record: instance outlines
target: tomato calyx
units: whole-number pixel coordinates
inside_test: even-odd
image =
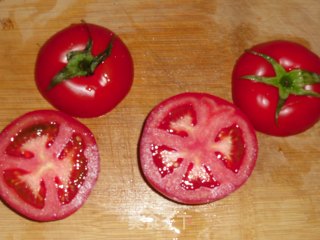
[[[271,77],[264,77],[256,75],[246,75],[241,78],[248,79],[254,81],[259,82],[276,87],[279,91],[279,98],[276,109],[275,116],[275,120],[277,124],[280,112],[290,94],[295,95],[301,96],[305,96],[320,97],[320,93],[311,90],[307,90],[305,86],[320,83],[320,75],[315,73],[300,69],[294,69],[287,72],[276,60],[269,56],[265,54],[250,50],[247,50],[248,53],[261,57],[271,64],[275,72],[275,76]]]
[[[90,36],[86,46],[83,50],[71,51],[67,54],[67,65],[59,72],[55,75],[48,86],[48,90],[50,90],[65,80],[68,80],[75,77],[88,76],[93,75],[96,68],[99,65],[108,57],[110,56],[113,47],[113,43],[115,38],[114,34],[105,50],[96,56],[92,56],[92,46],[93,42]]]

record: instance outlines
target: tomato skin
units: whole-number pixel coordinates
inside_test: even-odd
[[[115,38],[110,56],[105,59],[95,70],[93,74],[89,76],[75,77],[64,81],[48,91],[50,83],[54,77],[67,63],[67,53],[72,51],[84,49],[90,36],[93,42],[92,49],[92,54],[95,56],[104,51],[111,39],[115,34],[108,29],[97,25],[85,23],[71,25],[52,36],[42,47],[39,52],[36,63],[35,72],[35,78],[36,84],[40,92],[47,101],[51,103],[54,107],[75,117],[96,117],[104,114],[110,111],[120,103],[128,93],[133,83],[133,61],[129,51],[119,37]]]
[[[257,130],[270,135],[281,136],[287,136],[300,133],[310,128],[320,120],[320,98],[307,96],[288,95],[289,96],[279,114],[278,122],[275,121],[275,114],[279,98],[277,88],[265,84],[242,78],[247,75],[254,75],[268,77],[273,77],[275,73],[271,65],[261,57],[245,52],[238,59],[234,67],[232,75],[232,94],[234,103],[247,115]],[[277,40],[256,45],[251,48],[251,50],[268,55],[278,62],[288,71],[295,69],[301,69],[320,74],[320,60],[318,56],[303,46],[297,43],[281,40]],[[308,85],[307,89],[320,93],[320,82],[312,85]]]
[[[140,166],[146,181],[158,192],[165,197],[175,202],[192,205],[209,203],[218,200],[227,196],[244,184],[251,174],[255,165],[258,153],[258,144],[254,129],[244,114],[232,104],[218,97],[209,94],[192,92],[175,95],[163,101],[153,108],[146,120],[142,131],[139,144]]]
[[[85,202],[96,182],[100,171],[100,158],[96,142],[94,136],[88,128],[75,119],[61,112],[52,110],[37,110],[23,115],[12,121],[0,134],[0,198],[11,208],[19,214],[29,219],[40,222],[60,220],[69,216],[79,209]],[[20,133],[37,125],[42,126],[46,123],[56,125],[59,131],[55,131],[48,130],[52,134],[47,145],[32,144],[28,134],[19,137]],[[85,165],[81,166],[79,161],[75,161],[71,163],[71,170],[62,166],[70,166],[70,164],[63,165],[66,160],[66,155],[59,154],[67,150],[77,149],[70,144],[69,138],[75,133],[77,134],[77,138],[81,137],[81,144],[84,149],[76,153],[81,155],[86,161]],[[64,196],[65,192],[61,195],[61,190],[68,190],[65,188],[57,187],[57,174],[70,172],[69,180],[73,183],[77,184],[81,181],[81,185],[77,191],[71,190],[72,195],[69,202],[63,202],[60,198]],[[24,182],[23,178],[19,178],[25,174],[29,176],[30,182],[39,181],[41,187],[39,193],[43,197],[40,203],[36,197],[34,201],[28,189],[28,181]],[[12,149],[18,147],[22,144],[28,144],[34,147],[32,154],[17,154]],[[39,137],[47,130],[40,130],[36,132]],[[75,160],[78,156],[71,155]],[[13,178],[18,173],[18,178]],[[16,140],[17,144],[12,146]],[[24,196],[19,196],[19,194],[24,194]],[[36,135],[31,138],[37,138]]]

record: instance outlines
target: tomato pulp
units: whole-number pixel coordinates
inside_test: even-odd
[[[99,170],[99,154],[95,139],[90,130],[78,121],[60,112],[49,110],[40,110],[28,113],[16,119],[3,130],[0,134],[0,197],[5,203],[21,215],[36,221],[50,221],[65,218],[80,208],[84,203],[94,186],[98,176]]]
[[[140,141],[140,162],[142,171],[147,181],[159,192],[168,198],[174,201],[187,204],[199,204],[211,202],[222,198],[239,188],[249,177],[255,165],[258,151],[258,146],[255,131],[246,118],[234,105],[220,98],[205,93],[184,93],[172,97],[162,102],[153,109],[145,122]]]
[[[43,97],[56,108],[75,117],[96,117],[104,114],[110,111],[120,103],[128,93],[131,87],[133,80],[133,61],[128,49],[121,39],[108,29],[97,25],[85,23],[74,24],[53,35],[41,48],[37,58],[35,72],[35,80],[38,88]]]

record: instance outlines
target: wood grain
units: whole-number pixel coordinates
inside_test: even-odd
[[[40,46],[55,32],[71,24],[83,20],[102,25],[116,32],[123,40],[131,51],[135,65],[135,76],[133,88],[124,101],[108,115],[94,119],[81,119],[96,135],[101,154],[101,173],[96,186],[83,208],[69,218],[56,222],[38,223],[23,219],[0,202],[0,240],[19,239],[200,239],[267,239],[300,239],[318,240],[320,235],[320,191],[319,186],[320,164],[320,150],[319,145],[320,123],[305,133],[293,137],[279,138],[258,134],[260,153],[256,168],[250,180],[240,189],[229,197],[211,204],[199,206],[184,206],[168,201],[153,191],[144,181],[138,168],[137,144],[144,119],[153,106],[167,97],[186,91],[208,92],[231,101],[230,78],[234,62],[244,49],[260,42],[276,39],[286,39],[300,42],[320,55],[320,5],[318,0],[209,0],[205,1],[181,0],[144,1],[139,0],[95,1],[57,0],[44,1],[0,0],[0,129],[4,128],[10,121],[27,111],[52,108],[39,94],[34,83],[34,63]]]

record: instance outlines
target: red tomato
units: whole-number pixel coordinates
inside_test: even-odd
[[[50,221],[65,218],[80,208],[84,203],[96,182],[99,171],[99,155],[94,136],[89,129],[79,122],[71,117],[60,112],[47,110],[40,110],[25,114],[12,122],[0,134],[0,197],[13,209],[20,214],[28,218],[38,221]]]
[[[92,24],[83,23],[72,25],[53,35],[42,47],[37,57],[35,72],[35,78],[37,86],[42,95],[56,108],[69,114],[78,117],[94,117],[102,115],[110,111],[126,96],[130,89],[133,81],[133,62],[130,54],[127,48],[120,38],[108,29]]]
[[[232,80],[232,93],[234,102],[249,118],[257,130],[267,134],[279,136],[287,136],[303,132],[313,126],[320,118],[320,58],[305,47],[296,43],[285,41],[273,41],[260,44],[253,47],[248,51],[242,54],[234,66]]]
[[[147,181],[158,191],[168,198],[174,201],[187,204],[199,204],[211,202],[222,198],[239,188],[249,177],[255,165],[258,149],[255,131],[246,118],[234,105],[222,99],[211,95],[200,93],[184,93],[170,98],[162,102],[152,110],[145,123],[140,142],[140,158],[141,168]]]

